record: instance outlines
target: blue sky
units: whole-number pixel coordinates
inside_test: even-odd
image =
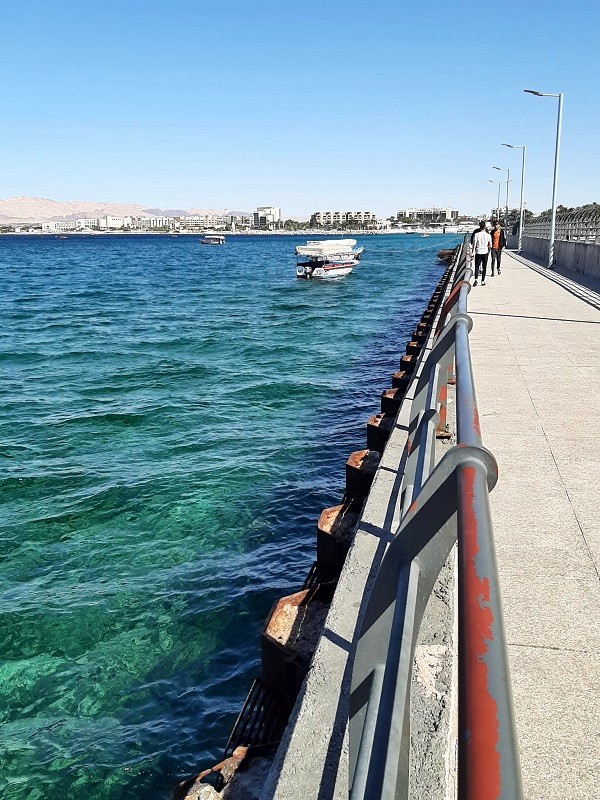
[[[449,204],[474,214],[495,204],[494,165],[510,168],[516,179],[510,190],[517,206],[521,153],[500,147],[502,142],[528,145],[527,207],[537,211],[550,206],[557,101],[523,94],[524,87],[565,94],[559,202],[569,206],[600,200],[598,51],[600,40],[600,6],[592,2],[505,2],[493,7],[467,1],[441,4],[353,0],[262,4],[240,1],[174,3],[132,0],[91,3],[30,0],[3,4],[0,37],[3,67],[1,86],[3,124],[0,129],[0,197],[27,195],[63,200],[105,200],[142,203],[152,207],[224,207],[247,210],[263,204],[281,205],[285,216],[308,214],[315,209],[358,208],[388,214],[407,205]]]

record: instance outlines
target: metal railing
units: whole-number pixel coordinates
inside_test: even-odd
[[[556,220],[555,239],[565,241],[576,241],[594,243],[600,243],[600,208],[583,211],[577,211],[559,215]],[[551,219],[550,215],[544,215],[533,218],[523,226],[523,235],[534,238],[544,238],[549,239]]]
[[[442,309],[429,353],[424,353],[419,364],[409,422],[400,525],[383,558],[366,606],[355,657],[350,700],[350,800],[396,800],[409,797],[410,713],[411,676],[417,636],[434,582],[458,538],[458,797],[462,800],[522,798],[521,782],[488,494],[497,481],[497,465],[491,453],[482,446],[469,347],[469,332],[473,324],[467,313],[467,299],[470,288],[470,251],[467,236],[456,255],[453,286]],[[456,407],[457,445],[449,449],[435,467],[435,435],[441,391],[445,389],[453,362],[456,369]]]

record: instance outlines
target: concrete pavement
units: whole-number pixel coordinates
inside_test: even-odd
[[[490,495],[521,755],[525,797],[529,800],[582,800],[597,796],[600,767],[600,657],[600,524],[598,479],[600,472],[600,307],[600,286],[572,282],[564,271],[557,275],[505,252],[501,276],[488,277],[486,286],[473,287],[469,297],[469,313],[473,318],[471,350],[484,445],[494,453],[499,465],[499,482]]]

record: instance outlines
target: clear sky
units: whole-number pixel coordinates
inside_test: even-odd
[[[108,0],[86,3],[63,0],[2,2],[0,22],[2,125],[0,129],[0,197],[27,195],[63,200],[105,200],[168,208],[212,207],[251,211],[256,205],[280,205],[285,216],[306,215],[316,209],[363,209],[386,215],[408,205],[452,205],[472,214],[495,205],[494,165],[511,168],[513,205],[517,205],[521,153],[501,147],[502,142],[528,145],[527,207],[535,211],[550,207],[557,100],[526,95],[523,88],[565,93],[558,202],[571,206],[600,200],[600,104],[599,100],[600,4],[581,0],[487,4],[470,2],[432,3],[383,0],[256,3],[247,0],[172,2],[149,0]]]

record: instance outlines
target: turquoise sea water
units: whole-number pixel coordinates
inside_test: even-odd
[[[378,410],[378,399],[443,269],[434,255],[440,247],[453,247],[460,237],[364,236],[364,260],[349,278],[330,284],[296,281],[292,237],[232,237],[225,247],[200,247],[196,237],[75,237],[67,239],[0,236],[0,488],[0,795],[5,800],[150,800],[167,797],[174,782],[218,757],[259,663],[259,630],[274,598],[298,589],[314,557],[316,520],[322,507],[338,502],[343,491],[345,458],[364,445],[366,418]]]

